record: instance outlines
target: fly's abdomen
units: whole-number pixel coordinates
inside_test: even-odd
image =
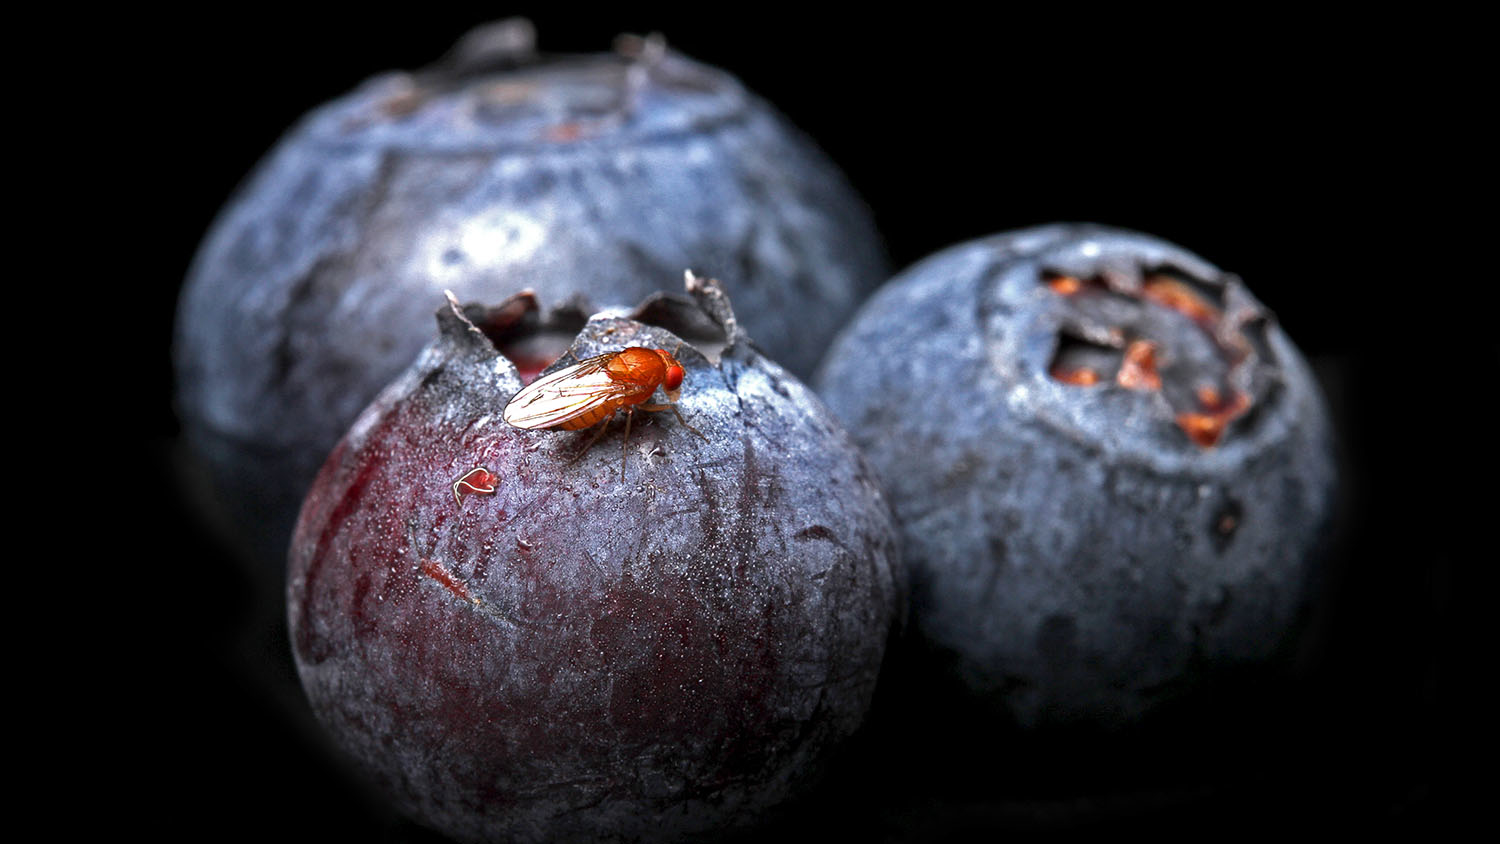
[[[593,426],[613,413],[618,405],[614,402],[608,402],[579,416],[561,423],[557,427],[563,430],[578,430]]]

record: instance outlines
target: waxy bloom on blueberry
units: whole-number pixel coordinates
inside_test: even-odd
[[[405,813],[463,841],[682,840],[749,824],[801,788],[864,717],[905,592],[893,522],[882,493],[860,455],[809,389],[750,345],[718,283],[689,277],[688,296],[661,293],[628,312],[595,315],[528,389],[505,349],[535,350],[536,335],[567,321],[526,294],[492,307],[448,305],[439,312],[440,336],[359,418],[328,459],[308,495],[291,545],[288,611],[295,660],[312,709],[333,736]],[[627,438],[618,425],[602,432],[631,454],[627,479],[614,448],[579,449],[595,432],[544,432],[507,425],[504,409],[533,387],[553,403],[549,384],[580,382],[579,361],[617,361],[627,348],[645,364],[633,398],[659,386],[672,390],[699,437],[665,414],[645,414]]]
[[[309,114],[276,145],[218,217],[195,258],[179,304],[174,352],[183,437],[205,467],[240,542],[277,582],[297,508],[320,463],[363,407],[413,359],[430,337],[432,304],[448,289],[466,301],[496,302],[531,288],[553,308],[573,301],[585,315],[607,307],[627,308],[695,266],[735,285],[739,315],[774,359],[804,378],[861,299],[888,273],[871,216],[834,166],[780,115],[727,74],[666,49],[659,40],[623,39],[615,53],[552,56],[534,51],[530,27],[514,22],[475,32],[444,60],[425,70],[382,74]]]
[[[1056,225],[956,245],[904,271],[874,296],[836,342],[819,373],[818,389],[883,478],[903,533],[903,552],[913,576],[912,626],[973,691],[1000,705],[1022,724],[1131,723],[1218,667],[1264,663],[1294,631],[1324,544],[1334,503],[1334,469],[1328,419],[1319,389],[1300,353],[1240,281],[1181,248],[1142,234],[1088,225]]]

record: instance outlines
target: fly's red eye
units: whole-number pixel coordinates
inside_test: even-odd
[[[680,386],[683,380],[685,372],[683,368],[679,365],[668,366],[664,381],[664,385],[667,390],[677,390]]]

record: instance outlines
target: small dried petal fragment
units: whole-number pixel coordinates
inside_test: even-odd
[[[452,486],[455,501],[461,508],[466,497],[470,495],[492,495],[496,492],[497,476],[483,467],[476,467],[455,481]]]

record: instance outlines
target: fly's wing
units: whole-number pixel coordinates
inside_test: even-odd
[[[525,387],[512,398],[503,411],[503,419],[513,426],[525,429],[541,429],[555,426],[585,414],[615,399],[633,395],[641,389],[638,385],[614,381],[607,372],[606,365],[614,352],[592,358],[542,377]]]

